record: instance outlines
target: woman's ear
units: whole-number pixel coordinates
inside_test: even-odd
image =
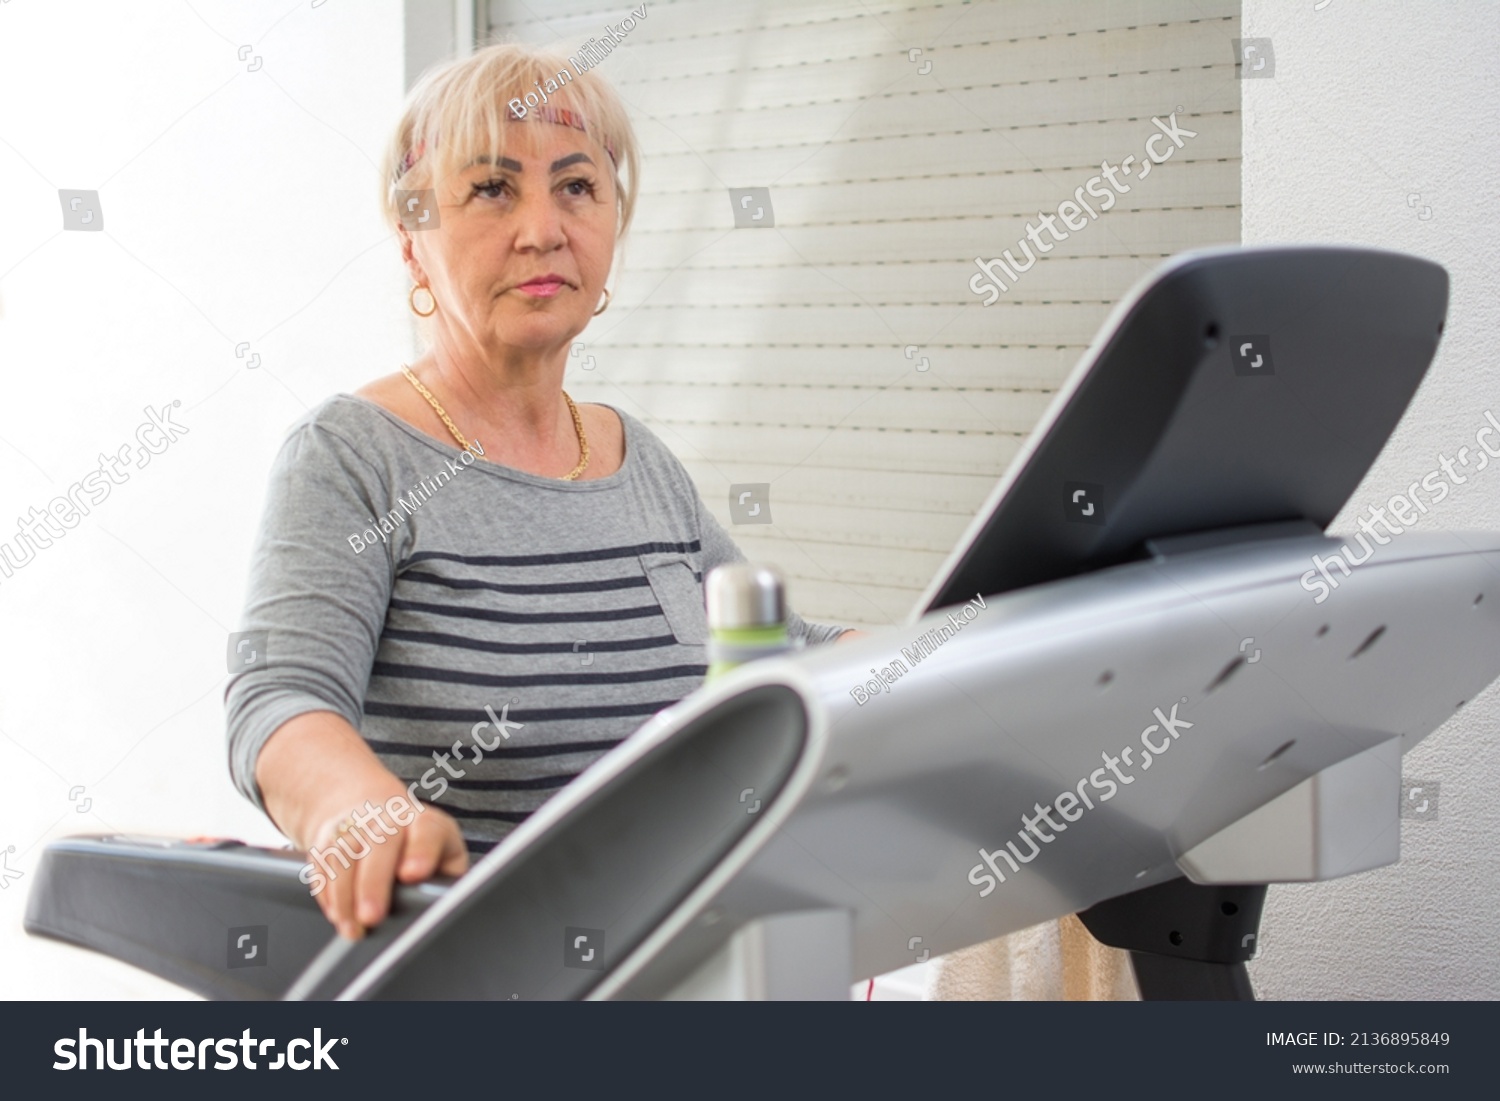
[[[420,262],[414,255],[414,241],[411,233],[403,224],[396,228],[401,240],[401,253],[403,261],[414,284],[423,286],[428,285],[424,270]]]

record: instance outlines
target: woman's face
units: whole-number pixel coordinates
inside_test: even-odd
[[[487,156],[438,186],[439,227],[413,233],[402,227],[403,251],[415,282],[429,286],[437,301],[439,338],[480,349],[488,358],[503,358],[507,350],[552,351],[566,345],[584,329],[601,300],[614,253],[617,207],[609,156],[592,137],[570,126],[532,120],[507,122],[506,155],[495,165]]]

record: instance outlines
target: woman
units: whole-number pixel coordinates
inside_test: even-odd
[[[231,771],[237,785],[296,845],[329,854],[338,840],[354,860],[321,861],[310,882],[325,913],[344,936],[356,937],[386,916],[392,884],[461,873],[555,792],[652,715],[700,686],[706,670],[702,579],[713,566],[744,558],[703,504],[682,465],[642,423],[609,405],[576,406],[561,388],[571,342],[610,301],[606,280],[634,206],[638,158],[630,123],[615,93],[595,73],[574,74],[558,54],[499,44],[426,75],[413,90],[383,166],[384,205],[412,279],[411,308],[430,322],[431,349],[412,365],[321,404],[293,427],[277,459],[253,564],[243,628],[269,632],[265,662],[235,675],[226,693]],[[814,645],[845,633],[792,616],[792,636]]]

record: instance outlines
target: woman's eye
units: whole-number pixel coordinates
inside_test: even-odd
[[[473,189],[473,193],[477,195],[482,194],[489,198],[494,198],[499,197],[492,192],[508,187],[508,183],[503,180],[491,180],[482,183],[476,184]]]
[[[503,193],[512,190],[509,181],[501,179],[495,179],[473,185],[473,194],[492,199],[501,197]],[[561,185],[563,192],[570,197],[577,198],[595,195],[597,185],[585,178],[575,178]]]

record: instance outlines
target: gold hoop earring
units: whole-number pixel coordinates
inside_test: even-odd
[[[611,298],[611,293],[607,286],[604,290],[604,303],[593,312],[593,316],[598,316],[604,312],[609,306]]]
[[[414,285],[409,293],[409,303],[410,307],[414,313],[421,317],[428,317],[435,313],[437,308],[436,300],[429,288],[419,285]],[[418,309],[415,303],[415,294],[419,289],[427,292],[431,301],[431,307],[428,311],[424,312]]]

